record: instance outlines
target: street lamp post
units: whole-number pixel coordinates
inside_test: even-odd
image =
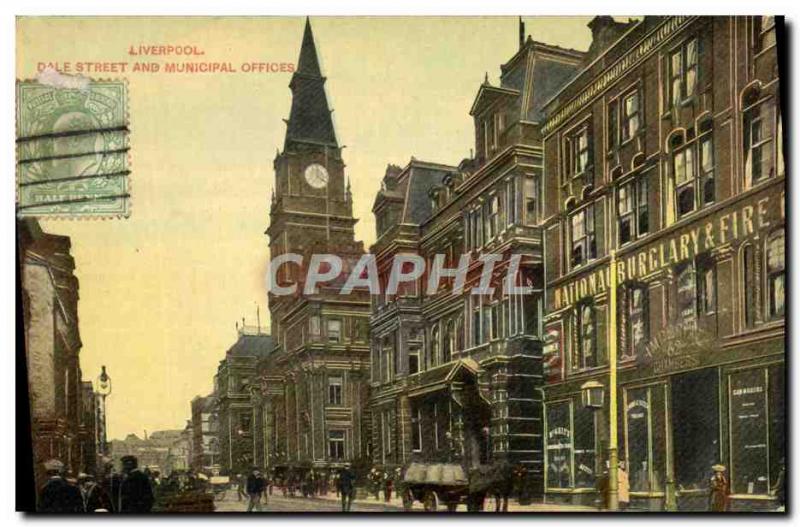
[[[617,376],[617,288],[618,282],[616,257],[615,252],[611,250],[609,269],[609,308],[608,347],[609,369],[609,415],[608,474],[607,505],[609,510],[615,511],[619,509],[618,477],[619,463],[618,453]],[[583,406],[592,410],[600,410],[604,405],[604,386],[596,381],[588,381],[581,386],[582,400]]]
[[[106,366],[104,364],[101,368],[101,372],[97,379],[96,387],[97,388],[95,393],[100,396],[101,402],[102,426],[102,432],[99,439],[100,441],[100,451],[103,456],[107,455],[107,429],[106,406],[106,398],[110,395],[112,390],[111,379],[106,370]]]

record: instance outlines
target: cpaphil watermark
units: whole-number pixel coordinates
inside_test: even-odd
[[[285,253],[272,258],[266,276],[268,291],[271,295],[280,296],[315,295],[323,287],[346,296],[356,291],[367,291],[372,295],[399,295],[422,288],[425,294],[432,296],[445,289],[454,295],[463,295],[466,283],[476,284],[468,290],[473,295],[494,295],[499,287],[504,295],[524,295],[533,293],[536,289],[530,281],[520,279],[520,268],[524,256],[520,254],[482,254],[475,259],[469,254],[459,255],[457,260],[451,256],[443,254],[435,254],[426,259],[421,255],[410,253],[401,253],[394,256],[388,264],[381,262],[381,272],[374,254],[364,254],[359,257],[349,258],[333,254],[313,254],[307,259],[299,253]]]

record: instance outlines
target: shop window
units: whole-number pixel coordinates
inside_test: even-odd
[[[574,482],[575,488],[595,488],[596,455],[595,444],[594,411],[577,404],[574,408]]]
[[[572,488],[572,464],[573,460],[572,449],[571,403],[567,401],[558,403],[551,403],[546,405],[547,432],[546,483],[548,488]]]
[[[590,205],[573,214],[570,219],[571,235],[571,263],[574,268],[596,257],[596,247],[594,223],[594,207]]]
[[[776,124],[775,116],[776,111],[773,99],[769,98],[750,105],[744,112],[744,159],[745,187],[747,188],[775,175],[774,146],[773,135]],[[746,98],[745,105],[749,102]]]
[[[769,372],[767,368],[755,368],[731,373],[728,380],[729,388],[729,406],[731,429],[731,491],[736,494],[765,495],[769,492],[770,473],[769,402]],[[782,451],[774,454],[781,455]]]
[[[338,376],[332,376],[328,378],[328,404],[335,406],[342,406],[342,383],[343,385],[342,377]]]
[[[620,186],[617,193],[618,207],[618,228],[619,244],[623,245],[646,234],[649,230],[648,205],[648,182],[646,177],[639,177],[628,183]]]
[[[330,430],[328,434],[328,442],[329,458],[332,460],[341,460],[345,458],[345,432],[341,430]]]
[[[785,239],[783,230],[779,230],[771,234],[767,241],[767,276],[768,314],[770,319],[783,318],[785,311]]]
[[[656,385],[625,390],[625,442],[630,485],[630,490],[636,492],[663,492],[665,475],[665,457],[666,439],[665,424],[666,407],[665,384]]]
[[[707,368],[677,375],[673,378],[671,386],[671,408],[674,443],[673,452],[681,454],[675,456],[674,463],[675,478],[678,487],[687,491],[700,490],[707,492],[708,480],[711,466],[720,462],[719,427],[719,376],[717,368]]]
[[[672,53],[670,57],[670,100],[673,106],[677,106],[694,95],[697,81],[698,57],[698,43],[696,39],[692,39],[685,42],[674,51]]]

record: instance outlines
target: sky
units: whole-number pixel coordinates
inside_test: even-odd
[[[113,391],[108,400],[108,438],[183,427],[190,416],[190,400],[211,391],[217,365],[237,337],[235,324],[243,319],[254,326],[259,305],[262,326],[268,326],[264,275],[269,257],[265,232],[274,177],[272,162],[282,143],[291,102],[290,72],[242,72],[244,63],[296,63],[305,22],[301,17],[164,18],[19,18],[17,24],[17,78],[35,78],[39,63],[51,63],[58,68],[90,62],[128,62],[128,72],[90,74],[94,78],[126,77],[129,89],[132,215],[126,219],[41,221],[45,231],[70,236],[80,286],[79,327],[83,346],[80,357],[84,380],[95,380],[103,364],[112,378]],[[353,189],[356,236],[368,247],[376,237],[371,207],[387,164],[405,165],[411,158],[455,165],[473,149],[474,133],[469,109],[485,74],[497,85],[501,65],[519,49],[517,17],[352,17],[312,17],[312,25],[337,133]],[[231,63],[236,73],[179,74],[130,71],[133,62],[183,62],[185,57],[129,56],[131,45],[194,45],[205,54],[189,60]],[[584,51],[590,45],[589,17],[523,17],[527,32],[536,40]]]

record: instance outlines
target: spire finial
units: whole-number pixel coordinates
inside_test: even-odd
[[[524,45],[525,39],[525,25],[523,21],[521,16],[519,16],[519,46],[521,49]]]

